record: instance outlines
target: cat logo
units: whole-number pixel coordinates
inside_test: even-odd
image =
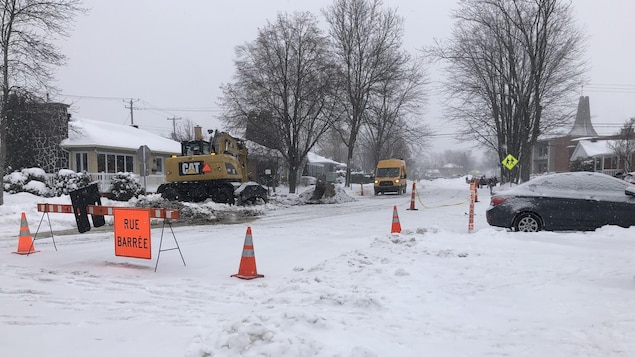
[[[190,162],[183,162],[179,164],[180,168],[179,172],[181,176],[188,175],[198,175],[202,173],[201,169],[203,165],[203,161],[194,161]]]

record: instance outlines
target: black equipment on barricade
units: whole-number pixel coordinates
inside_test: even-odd
[[[96,205],[101,206],[101,195],[98,189],[97,183],[94,183],[86,187],[69,192],[73,209],[73,212],[75,216],[79,233],[84,233],[91,230],[91,226],[88,217],[87,206],[92,205]],[[92,215],[92,223],[95,228],[100,227],[105,225],[105,219],[103,215]]]

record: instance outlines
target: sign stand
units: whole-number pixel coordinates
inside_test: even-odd
[[[56,243],[55,242],[51,224],[50,221],[49,212],[47,208],[45,207],[42,208],[43,213],[35,233],[33,237],[33,245],[37,238],[37,234],[38,234],[45,215],[46,215],[48,223],[51,236],[55,250],[57,251]],[[40,208],[39,205],[38,203],[38,208]]]
[[[42,216],[35,234],[33,238],[33,240],[34,242],[37,238],[37,234],[43,221],[44,215],[46,214],[49,225],[51,236],[55,250],[57,251],[56,242],[55,244],[54,236],[50,222],[50,218],[48,214],[48,212],[42,214]]]
[[[186,265],[184,259],[177,240],[173,230],[172,227],[170,220],[166,218],[167,219],[164,219],[162,228],[161,233],[159,248],[158,254],[157,255],[157,259],[154,271],[156,272],[158,266],[161,253],[163,251],[178,250],[184,265],[185,267]],[[166,223],[168,224],[176,245],[176,247],[166,249],[162,249],[162,244],[164,231]]]
[[[181,218],[179,209],[155,208],[141,208],[115,207],[87,204],[84,208],[86,217],[82,217],[85,221],[89,221],[87,215],[92,215],[95,224],[95,217],[99,217],[103,220],[104,215],[115,215],[115,210],[121,213],[114,219],[115,233],[115,255],[137,258],[151,259],[151,245],[150,218],[163,218],[163,224],[155,271],[156,272],[161,252],[178,249],[184,265],[186,264],[171,224],[171,220]],[[59,204],[37,203],[38,212],[43,212],[38,228],[38,232],[46,214],[52,238],[53,233],[48,213],[76,213],[74,206],[66,204]],[[166,223],[170,228],[176,247],[174,248],[162,249],[162,242]],[[81,234],[91,228],[84,227],[83,231],[78,229]],[[76,211],[80,211],[80,206]],[[134,233],[127,232],[134,231]]]

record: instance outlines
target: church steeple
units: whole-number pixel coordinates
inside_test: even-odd
[[[591,122],[590,111],[589,96],[581,96],[579,102],[575,121],[573,127],[568,135],[575,137],[593,137],[598,136]]]

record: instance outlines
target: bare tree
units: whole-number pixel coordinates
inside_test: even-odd
[[[334,103],[334,73],[327,39],[319,29],[316,18],[309,12],[290,14],[279,14],[275,23],[269,23],[259,31],[257,39],[237,48],[235,61],[236,71],[234,83],[223,86],[222,104],[226,110],[223,119],[230,127],[246,129],[248,133],[253,132],[266,133],[268,145],[279,151],[289,167],[288,181],[290,193],[295,193],[298,177],[301,172],[301,167],[309,151],[313,148],[317,141],[329,128],[335,116]]]
[[[346,148],[339,135],[335,129],[331,128],[321,137],[319,141],[316,145],[316,152],[321,155],[332,159],[339,162],[344,162],[346,157]],[[338,123],[333,123],[336,125]]]
[[[630,172],[633,164],[632,160],[635,153],[635,118],[629,118],[623,125],[617,138],[614,143],[608,144],[617,156],[619,161],[623,161],[625,172]]]
[[[340,84],[344,92],[340,99],[344,114],[342,127],[338,127],[340,135],[348,148],[347,163],[346,185],[350,186],[350,172],[357,140],[371,103],[372,96],[389,79],[395,76],[404,64],[401,49],[403,33],[403,18],[397,15],[396,10],[382,8],[382,0],[335,0],[334,4],[328,7],[323,12],[329,25],[331,40],[342,83]]]
[[[447,113],[449,118],[463,122],[462,134],[496,150],[501,161],[508,154],[514,155],[519,161],[520,171],[514,171],[514,176],[526,181],[530,175],[532,147],[540,136],[571,121],[573,112],[571,104],[575,102],[575,89],[581,85],[586,68],[582,56],[586,39],[574,25],[571,2],[567,0],[464,0],[460,9],[453,14],[456,23],[453,34],[447,46],[439,45],[431,52],[436,56],[447,61],[445,88],[450,99]]]
[[[85,11],[80,6],[81,0],[5,0],[0,2],[2,13],[0,19],[0,49],[2,57],[1,68],[1,93],[2,97],[0,112],[0,177],[4,177],[6,157],[7,114],[6,109],[10,94],[16,89],[34,91],[46,91],[47,93],[53,89],[50,84],[53,77],[53,67],[64,64],[65,57],[54,43],[59,37],[67,37],[70,24],[77,13]],[[4,204],[3,195],[3,190],[0,190],[0,205]]]
[[[421,63],[412,61],[408,55],[404,53],[401,58],[402,68],[397,68],[394,75],[377,84],[377,89],[371,97],[369,109],[366,113],[361,132],[361,145],[370,155],[373,168],[382,159],[396,157],[408,160],[412,149],[421,149],[426,142],[427,128],[420,120],[420,110],[424,97],[423,92],[424,78]],[[411,66],[406,67],[409,62]]]
[[[170,139],[181,142],[195,140],[194,135],[194,129],[196,125],[191,119],[186,118],[182,121],[180,121],[176,124],[175,124],[173,132],[170,135]]]

